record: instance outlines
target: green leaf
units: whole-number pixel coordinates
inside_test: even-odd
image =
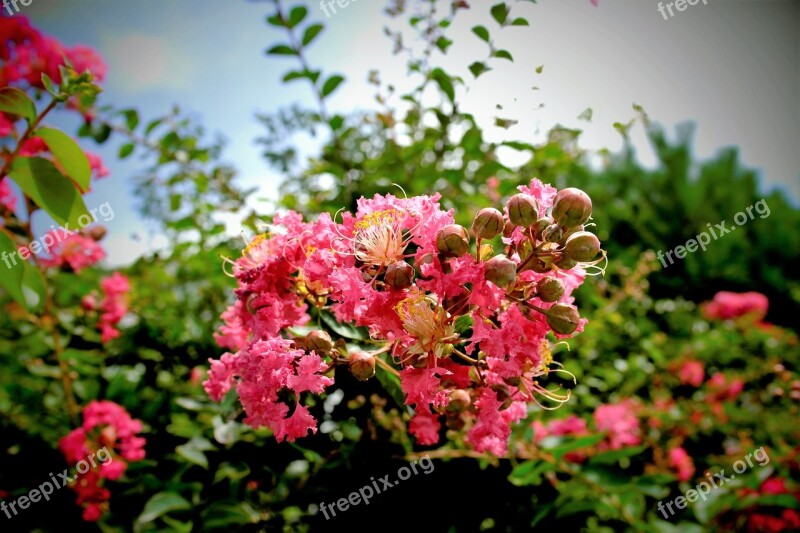
[[[590,461],[591,464],[609,464],[618,462],[621,459],[634,456],[639,454],[646,450],[648,446],[640,446],[625,448],[618,450],[613,450],[601,453],[593,457]]]
[[[77,229],[82,225],[77,221],[83,214],[91,219],[81,196],[73,184],[60,173],[50,160],[39,158],[17,157],[14,161],[9,175],[20,187],[24,193],[43,209],[60,225],[68,226],[67,229]]]
[[[178,494],[171,492],[160,492],[151,497],[147,502],[141,515],[137,518],[137,522],[142,524],[150,522],[167,513],[178,510],[186,510],[191,509],[191,503]]]
[[[506,50],[502,49],[494,52],[493,56],[496,57],[507,59],[513,62],[513,56]]]
[[[535,71],[537,74],[541,74],[543,70],[543,65],[539,65],[541,66],[536,67]]]
[[[477,25],[472,28],[472,32],[478,36],[482,40],[488,43],[490,40],[490,34],[487,28],[481,25]]]
[[[319,316],[326,326],[342,338],[353,340],[363,340],[369,338],[369,332],[367,328],[363,327],[357,327],[350,325],[352,324],[341,323],[328,312],[320,312]]]
[[[514,468],[509,476],[509,481],[516,486],[539,485],[542,481],[542,474],[555,470],[554,465],[545,461],[527,461],[518,465]]]
[[[284,27],[285,25],[283,20],[278,13],[275,14],[267,17],[267,23],[273,26],[278,27]]]
[[[26,305],[26,300],[22,288],[22,284],[25,271],[24,261],[18,256],[17,249],[9,235],[4,231],[0,229],[0,258],[2,258],[2,263],[0,263],[0,284],[11,296],[15,300],[22,305]]]
[[[42,73],[41,80],[42,78],[42,83],[45,88],[51,95],[56,97],[60,96],[60,87],[56,84],[53,81],[46,73]]]
[[[448,48],[452,45],[453,41],[444,36],[440,36],[435,43],[442,53],[446,54]]]
[[[89,161],[85,153],[70,136],[57,129],[44,127],[36,130],[35,135],[43,140],[54,157],[68,177],[72,179],[80,188],[84,192],[88,190],[90,185],[91,169]]]
[[[133,131],[139,123],[139,117],[138,112],[134,109],[128,109],[123,111],[126,121],[126,125],[129,131]]]
[[[135,145],[132,143],[126,143],[121,146],[119,150],[119,154],[118,155],[120,159],[124,159],[131,155],[135,149]]]
[[[176,447],[176,453],[185,459],[190,463],[200,466],[205,469],[208,469],[208,460],[204,453],[190,442]]]
[[[24,299],[24,304],[28,310],[35,312],[38,311],[44,306],[46,297],[47,289],[45,278],[40,270],[30,263],[25,261],[23,278],[21,286]]]
[[[441,68],[435,68],[431,73],[432,78],[447,96],[451,102],[454,102],[455,96],[452,80]]]
[[[527,19],[520,17],[514,19],[511,23],[512,26],[529,26],[529,23]]]
[[[330,128],[334,131],[336,131],[342,127],[344,123],[344,117],[338,114],[331,117],[329,121]]]
[[[327,79],[323,85],[321,94],[323,98],[329,95],[334,92],[339,85],[344,81],[343,77],[339,75],[333,75]]]
[[[475,78],[477,78],[482,74],[490,70],[492,70],[482,62],[477,61],[469,65],[469,69]]]
[[[504,3],[502,2],[492,6],[491,11],[492,16],[501,26],[505,24],[509,13],[509,7]]]
[[[32,100],[22,91],[16,88],[9,87],[0,88],[0,111],[12,114],[24,118],[30,123],[36,119],[37,114],[35,106]]]
[[[384,369],[381,365],[376,368],[376,377],[378,381],[401,408],[405,405],[405,395],[402,390],[400,378],[394,374]],[[391,364],[391,360],[384,354],[377,357],[380,357]]]
[[[303,21],[308,13],[308,9],[303,6],[297,6],[291,9],[288,20],[288,27],[293,28]]]
[[[308,26],[304,32],[302,39],[302,45],[306,46],[311,43],[314,39],[324,28],[324,24],[313,24]]]
[[[294,49],[287,45],[283,44],[279,44],[272,47],[266,51],[266,55],[297,55],[297,53]]]

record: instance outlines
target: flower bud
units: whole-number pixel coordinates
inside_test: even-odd
[[[592,233],[583,231],[572,234],[567,240],[565,246],[566,256],[580,262],[592,261],[600,251],[600,240]]]
[[[352,375],[359,381],[365,381],[371,378],[375,375],[375,366],[376,368],[375,356],[373,356],[364,352],[354,352],[349,359],[349,369]]]
[[[538,240],[542,238],[542,233],[547,227],[553,223],[551,219],[544,217],[538,219],[534,224],[532,228],[535,236]]]
[[[460,413],[468,409],[472,402],[469,393],[462,389],[455,389],[450,393],[447,407],[447,411],[453,413]]]
[[[516,194],[510,198],[507,204],[507,208],[510,221],[516,226],[522,226],[526,227],[535,223],[538,218],[538,206],[534,197],[527,194]]]
[[[575,188],[567,188],[558,192],[555,197],[552,210],[552,216],[557,224],[564,227],[574,227],[585,223],[591,215],[592,211],[592,203],[590,198],[586,193],[579,189]]]
[[[305,343],[307,351],[313,351],[320,355],[329,355],[333,347],[333,343],[331,337],[327,332],[320,330],[314,330],[307,334]]]
[[[556,224],[549,224],[542,232],[542,240],[549,242],[559,242],[562,238],[563,232],[560,226]]]
[[[387,269],[384,279],[387,286],[397,289],[404,289],[409,287],[412,285],[415,274],[414,268],[406,262],[401,260],[390,264]]]
[[[107,233],[107,229],[101,225],[95,225],[84,229],[82,233],[86,236],[97,242],[103,239]]]
[[[469,236],[467,230],[462,226],[455,224],[450,224],[440,229],[436,236],[436,243],[438,251],[446,256],[453,257],[461,257],[469,252],[470,244]]]
[[[511,237],[516,226],[512,223],[509,221],[507,221],[503,229],[503,237],[507,238]]]
[[[555,304],[546,311],[547,323],[552,330],[560,334],[572,334],[577,328],[580,318],[577,308],[573,306],[562,304]]]
[[[487,280],[502,288],[508,287],[515,283],[516,279],[516,263],[509,259],[504,255],[498,255],[485,262],[485,268],[484,275]]]
[[[557,278],[551,277],[541,278],[537,284],[537,296],[544,302],[554,302],[558,300],[563,296],[565,289],[563,282]]]
[[[492,208],[483,208],[476,214],[472,224],[472,231],[478,238],[485,239],[491,239],[500,234],[503,230],[505,223],[503,215],[499,210]]]
[[[562,270],[569,270],[573,268],[577,265],[577,261],[569,257],[565,256],[555,263],[558,268]]]

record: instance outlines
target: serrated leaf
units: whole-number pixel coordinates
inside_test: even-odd
[[[323,85],[321,93],[322,97],[326,97],[335,91],[338,87],[344,80],[344,77],[337,75],[333,75],[327,79]]]
[[[43,140],[51,153],[62,169],[80,188],[84,192],[88,191],[90,185],[91,169],[89,161],[85,153],[72,138],[58,129],[44,127],[36,130],[35,136]]]
[[[488,43],[490,40],[490,34],[487,28],[481,25],[477,25],[472,28],[472,32],[476,35],[482,40]]]
[[[303,6],[297,6],[292,8],[289,14],[288,21],[288,27],[293,28],[303,21],[308,13],[308,9]]]
[[[324,28],[324,24],[313,24],[308,26],[304,32],[302,39],[303,46],[306,46],[312,42],[315,38]]]
[[[492,16],[501,26],[504,25],[509,13],[509,8],[504,2],[493,5],[490,11]]]
[[[266,52],[267,55],[297,55],[297,52],[289,46],[284,44],[280,44],[269,48]]]
[[[81,196],[71,181],[61,174],[51,161],[41,158],[17,157],[14,161],[9,175],[34,202],[48,213],[58,224],[68,226],[67,230],[81,227],[78,218],[85,215],[91,219]]]
[[[37,114],[35,106],[32,100],[22,91],[16,88],[9,87],[0,88],[0,111],[12,114],[26,119],[29,123],[35,121]]]

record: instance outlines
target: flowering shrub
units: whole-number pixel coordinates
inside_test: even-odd
[[[0,362],[0,500],[11,503],[67,467],[80,471],[70,490],[0,521],[12,530],[196,531],[213,529],[310,531],[330,527],[316,507],[425,454],[436,462],[436,474],[336,518],[338,528],[360,530],[367,524],[417,527],[450,531],[542,529],[638,531],[774,530],[797,528],[800,434],[791,422],[800,414],[796,334],[763,321],[787,324],[797,303],[797,210],[777,193],[768,197],[773,216],[741,229],[667,271],[655,272],[648,249],[684,241],[689,227],[702,229],[759,192],[751,175],[726,151],[707,161],[692,161],[689,140],[668,141],[653,123],[643,119],[659,165],[647,170],[636,161],[624,124],[624,151],[591,165],[578,142],[581,131],[557,126],[540,143],[487,131],[459,100],[473,82],[514,57],[497,46],[525,26],[528,3],[390,2],[387,34],[407,61],[413,88],[403,95],[377,71],[368,74],[380,109],[337,113],[327,99],[345,86],[343,77],[312,65],[306,50],[325,35],[306,7],[273,0],[266,24],[286,35],[267,55],[298,63],[282,76],[286,83],[307,83],[320,108],[293,106],[263,117],[265,157],[284,176],[279,203],[284,209],[242,251],[225,227],[234,218],[256,234],[262,221],[221,156],[223,149],[180,109],[145,121],[135,110],[93,105],[106,69],[98,55],[84,47],[67,47],[32,27],[22,15],[0,20],[0,71],[7,86],[0,91]],[[94,224],[67,235],[55,226],[83,227],[84,194],[109,171],[83,144],[119,141],[119,157],[142,156],[133,183],[143,214],[170,244],[117,273],[103,269],[105,229]],[[686,492],[759,448],[765,458],[672,517],[661,516],[657,505]],[[464,63],[447,55],[461,11],[487,10],[484,23],[465,33],[488,53]],[[81,116],[80,143],[45,123],[61,111]],[[299,160],[292,134],[311,131],[325,144],[313,158]],[[612,260],[606,276],[582,285],[585,274],[601,267],[600,239]],[[765,296],[719,296],[710,305],[694,305],[720,290],[761,291]],[[506,167],[500,150],[514,150],[528,162]],[[87,456],[106,450],[113,461],[87,467]],[[385,194],[393,182],[403,187],[403,198]],[[218,267],[221,255],[236,284]],[[30,224],[55,230],[34,235]]]

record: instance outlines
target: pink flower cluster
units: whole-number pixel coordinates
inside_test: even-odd
[[[640,424],[637,416],[638,408],[630,399],[613,404],[607,404],[598,406],[595,411],[594,418],[598,431],[606,432],[606,441],[599,444],[599,448],[616,450],[626,447],[639,445],[641,441],[641,433]]]
[[[597,451],[616,450],[641,444],[641,430],[638,415],[639,408],[629,399],[618,403],[601,405],[596,408],[593,416],[595,431],[590,430],[586,420],[575,415],[570,415],[562,419],[554,419],[545,424],[535,419],[532,424],[534,431],[534,443],[537,444],[547,437],[578,437],[587,436],[593,433],[604,433],[604,438],[597,446]],[[577,450],[564,455],[566,461],[581,462],[587,457],[588,450]]]
[[[769,302],[766,296],[760,293],[756,292],[737,293],[725,291],[720,291],[714,297],[712,301],[706,304],[703,308],[703,313],[708,319],[719,320],[728,320],[750,315],[758,321],[763,320],[767,313]]]
[[[469,231],[454,224],[453,212],[440,209],[439,195],[398,198],[390,195],[358,200],[356,213],[344,213],[339,223],[325,213],[312,223],[293,212],[275,216],[270,232],[255,237],[231,267],[238,282],[237,301],[222,316],[225,323],[215,338],[219,345],[232,351],[213,361],[205,389],[215,401],[235,387],[251,425],[270,427],[278,440],[293,440],[317,429],[317,422],[304,403],[302,393],[319,394],[333,383],[334,367],[347,365],[357,379],[369,379],[377,369],[398,375],[406,404],[415,410],[408,429],[422,445],[439,443],[443,422],[467,429],[466,441],[477,451],[505,454],[511,424],[523,418],[537,394],[559,402],[567,399],[544,389],[536,380],[550,371],[549,333],[561,338],[581,329],[585,322],[571,305],[571,292],[583,282],[585,262],[599,249],[599,240],[581,230],[592,209],[586,194],[572,188],[568,203],[551,216],[567,221],[560,226],[549,217],[557,190],[534,179],[503,212],[482,209],[472,226],[482,255],[471,250]],[[329,312],[336,321],[367,329],[372,341],[383,341],[386,347],[370,354],[348,354],[344,343],[319,330],[303,335],[291,330]],[[506,253],[497,256],[479,242],[500,236]],[[569,234],[579,231],[581,243],[564,244]],[[583,260],[567,257],[570,250]]]
[[[90,294],[84,298],[82,304],[85,309],[100,311],[100,316],[98,324],[101,334],[102,342],[106,343],[118,337],[120,333],[115,327],[128,311],[128,294],[130,290],[130,283],[127,277],[117,272],[100,280],[104,296],[98,306],[95,295]]]
[[[694,462],[683,447],[676,447],[671,449],[670,449],[668,454],[670,465],[676,470],[679,481],[687,481],[691,479],[695,472]]]
[[[0,181],[0,207],[13,212],[15,209],[17,199],[10,186],[10,180],[3,177]],[[1,132],[0,136],[2,136]]]
[[[59,441],[59,447],[69,465],[73,466],[104,449],[111,454],[111,459],[105,461],[84,473],[79,473],[72,487],[78,494],[76,502],[84,508],[83,517],[85,521],[98,521],[107,507],[107,502],[110,498],[110,492],[104,486],[103,480],[117,480],[125,473],[129,462],[141,461],[145,456],[145,439],[136,435],[142,431],[141,421],[132,419],[124,408],[112,401],[92,401],[84,409],[82,426],[73,430]]]
[[[56,84],[61,82],[59,66],[63,64],[64,57],[71,62],[77,72],[90,71],[96,79],[101,80],[105,78],[107,67],[95,51],[85,46],[76,46],[68,48],[54,38],[44,35],[31,25],[25,16],[19,14],[8,18],[0,17],[0,86],[19,85],[26,87],[44,88],[41,78],[46,73]]]
[[[106,253],[102,246],[92,238],[83,234],[75,232],[71,233],[65,237],[61,236],[62,229],[49,232],[56,244],[50,251],[50,257],[40,257],[40,263],[46,267],[57,268],[67,266],[76,273],[105,259]]]

